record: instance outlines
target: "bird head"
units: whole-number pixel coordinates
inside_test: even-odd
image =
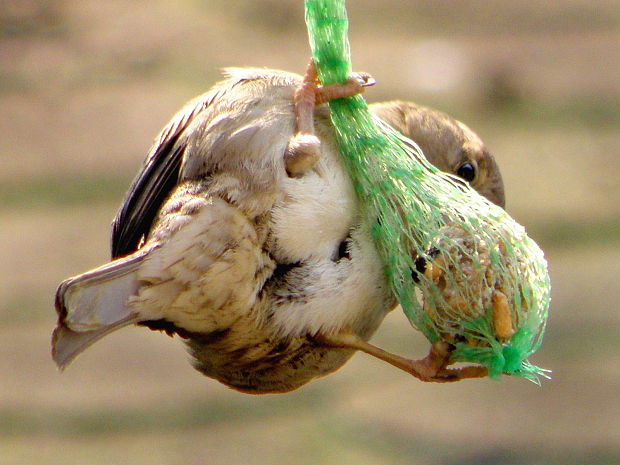
[[[441,170],[454,175],[466,181],[479,193],[492,202],[503,208],[505,204],[504,185],[498,165],[479,136],[464,124],[439,111],[410,102],[394,101],[369,105],[371,111],[395,129],[419,145],[428,161]]]

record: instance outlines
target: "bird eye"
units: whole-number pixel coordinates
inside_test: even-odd
[[[467,182],[471,182],[475,179],[476,175],[476,169],[473,163],[469,162],[465,162],[457,168],[456,174]]]

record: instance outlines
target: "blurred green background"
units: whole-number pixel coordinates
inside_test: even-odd
[[[615,0],[498,1],[470,0],[349,0],[354,69],[369,71],[379,83],[365,94],[370,101],[400,98],[435,106],[466,122],[484,138],[503,170],[509,211],[547,251],[554,293],[546,340],[532,361],[553,370],[553,379],[538,387],[521,379],[475,380],[444,386],[423,383],[360,353],[340,371],[290,394],[258,397],[236,393],[192,371],[180,342],[142,328],[128,328],[95,345],[61,376],[49,357],[49,337],[55,323],[53,294],[60,280],[107,261],[109,224],[154,135],[186,100],[208,89],[219,78],[218,69],[227,66],[264,66],[302,72],[309,57],[302,0],[122,0],[0,0],[0,349],[0,465],[47,464],[411,464],[448,465],[620,464],[620,311],[620,4]],[[423,356],[427,344],[397,310],[389,316],[374,340],[384,347],[411,356]]]

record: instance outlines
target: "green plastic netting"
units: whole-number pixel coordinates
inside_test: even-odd
[[[504,373],[524,377],[535,382],[547,371],[533,365],[526,359],[540,347],[547,318],[550,299],[550,284],[546,261],[540,248],[504,210],[490,202],[456,177],[443,173],[428,163],[415,143],[405,138],[371,114],[362,95],[330,101],[330,113],[345,164],[355,187],[364,217],[369,224],[392,290],[410,322],[432,342],[445,339],[456,347],[452,355],[453,362],[474,362],[486,366],[492,378]],[[322,85],[345,82],[352,70],[347,36],[348,26],[344,0],[305,0],[306,17],[312,53]]]

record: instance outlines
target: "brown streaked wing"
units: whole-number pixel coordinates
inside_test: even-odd
[[[178,112],[161,132],[157,138],[142,167],[132,182],[121,206],[112,224],[111,247],[112,260],[136,251],[143,237],[147,235],[158,212],[166,198],[178,183],[179,173],[186,146],[184,141],[180,141],[181,135],[198,114],[210,105],[217,96],[217,92],[208,92],[189,102],[182,110]]]

